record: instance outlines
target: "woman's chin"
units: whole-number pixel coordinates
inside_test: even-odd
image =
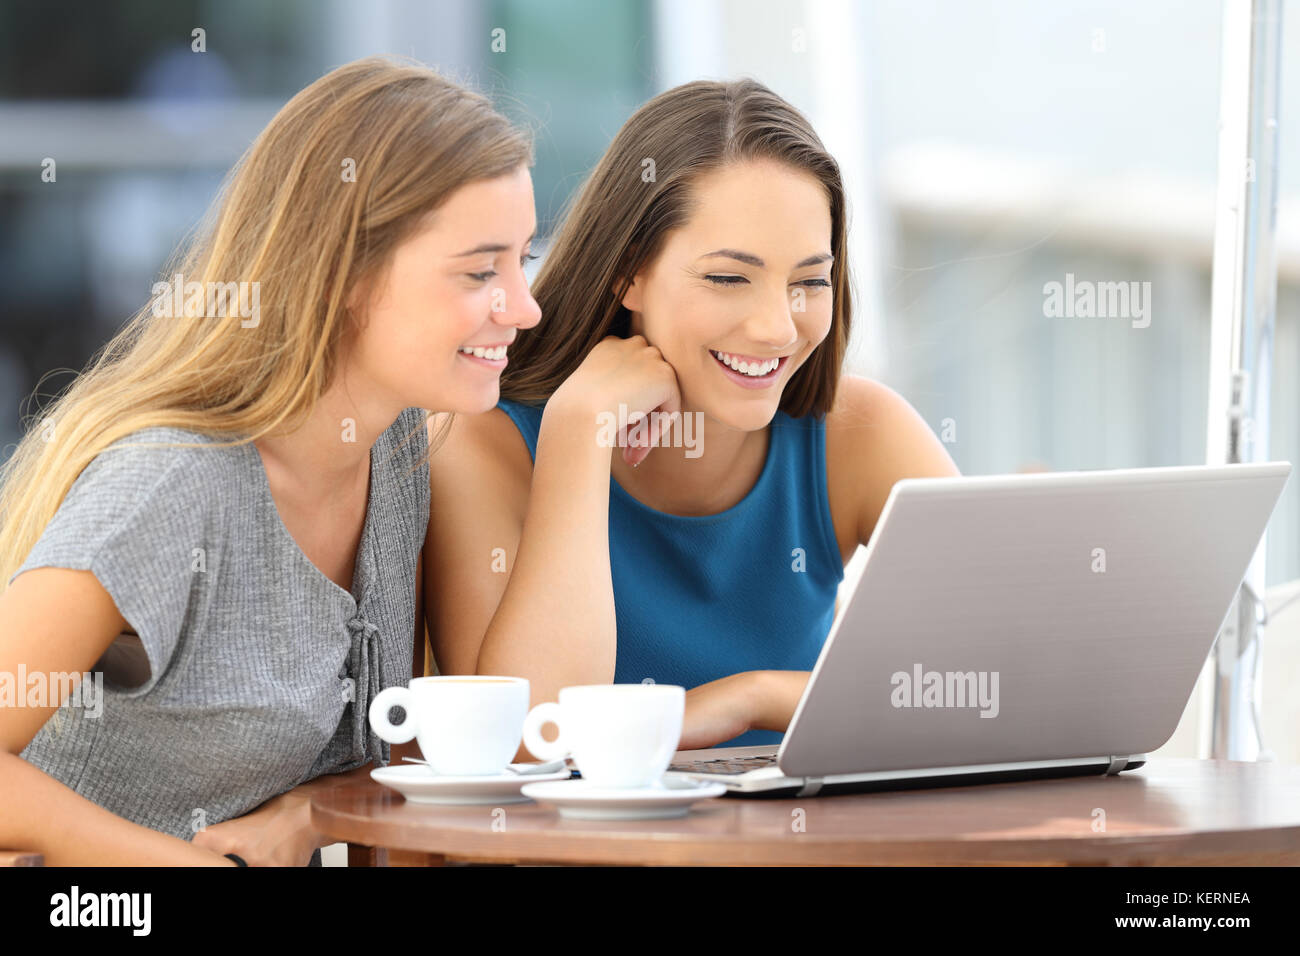
[[[743,431],[756,431],[767,427],[772,421],[779,406],[780,392],[774,390],[771,396],[765,399],[751,398],[747,400],[719,400],[715,397],[706,404],[695,406],[707,416],[725,427]]]
[[[482,414],[497,406],[500,396],[498,383],[494,383],[489,387],[484,387],[472,390],[461,390],[455,393],[430,396],[417,404],[432,411],[459,414]]]

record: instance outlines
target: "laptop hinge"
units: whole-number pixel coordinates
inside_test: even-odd
[[[794,795],[798,797],[814,796],[821,788],[825,779],[821,777],[807,777],[802,788]]]
[[[1114,775],[1120,773],[1127,765],[1129,761],[1129,756],[1115,756],[1111,755],[1109,765],[1104,775]]]

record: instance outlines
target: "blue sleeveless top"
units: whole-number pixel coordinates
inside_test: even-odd
[[[691,688],[728,675],[751,670],[812,670],[832,623],[837,589],[844,573],[830,513],[826,479],[823,421],[813,417],[793,418],[778,410],[772,422],[767,458],[757,483],[741,501],[718,515],[680,516],[654,510],[633,498],[610,476],[609,547],[617,626],[616,683],[654,682]],[[534,458],[543,409],[503,399],[497,405],[513,419]],[[783,735],[777,731],[751,730],[718,746],[778,744]]]

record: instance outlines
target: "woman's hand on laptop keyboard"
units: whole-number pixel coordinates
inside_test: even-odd
[[[751,729],[786,731],[807,685],[811,672],[765,670],[741,672],[687,690],[683,730],[678,750],[704,749],[729,740]]]
[[[732,675],[691,688],[686,693],[682,735],[677,749],[685,750],[704,749],[729,740],[755,727],[763,705],[764,671],[749,671]]]

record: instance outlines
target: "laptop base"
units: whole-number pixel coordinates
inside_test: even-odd
[[[939,788],[1060,778],[1113,775],[1144,766],[1146,754],[1129,758],[1101,757],[1063,763],[1047,763],[980,768],[943,768],[896,772],[832,775],[825,777],[794,778],[785,776],[777,767],[736,775],[669,770],[669,775],[722,784],[728,788],[724,796],[755,799],[826,796],[841,794]]]

